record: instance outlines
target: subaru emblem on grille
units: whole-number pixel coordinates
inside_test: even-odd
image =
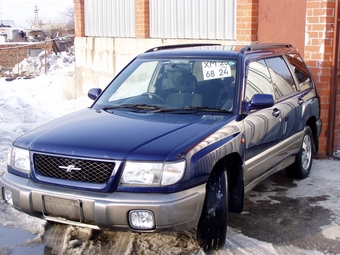
[[[79,171],[82,169],[80,168],[75,167],[75,165],[69,165],[67,166],[59,166],[60,169],[65,169],[67,173],[68,172],[71,172],[72,170]]]

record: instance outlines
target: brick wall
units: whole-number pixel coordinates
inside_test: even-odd
[[[149,16],[149,0],[136,0],[135,5],[136,3],[136,37],[139,38],[149,38],[150,36]]]
[[[75,36],[77,37],[81,37],[85,36],[85,30],[84,11],[84,0],[74,0],[74,5],[75,23]]]
[[[256,42],[258,39],[258,0],[238,0],[237,2],[236,21],[236,39],[237,41]]]
[[[335,0],[307,0],[306,32],[305,60],[311,71],[321,98],[321,118],[323,122],[322,132],[319,141],[319,151],[320,157],[325,157],[327,150],[327,137],[329,128],[328,123],[329,123],[331,82],[332,78],[332,59],[333,39],[334,33],[333,29],[335,9]],[[336,131],[334,138],[337,146],[337,139],[338,131]],[[339,124],[337,124],[335,129],[338,130]],[[338,119],[336,123],[339,123]]]

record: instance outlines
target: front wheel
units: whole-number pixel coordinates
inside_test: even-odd
[[[225,169],[220,170],[214,169],[217,171],[213,171],[208,181],[206,189],[206,194],[202,212],[197,228],[197,239],[201,247],[206,250],[216,250],[222,248],[225,244],[227,229],[228,203],[228,198],[227,175]]]
[[[295,163],[290,166],[286,168],[286,173],[288,177],[298,179],[304,179],[308,177],[312,166],[313,156],[313,134],[311,128],[308,126],[306,126],[304,135],[300,149],[299,153],[296,156]]]

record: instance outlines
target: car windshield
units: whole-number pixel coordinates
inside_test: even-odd
[[[150,111],[158,111],[185,110],[192,109],[201,110],[232,111],[233,107],[235,86],[234,79],[236,76],[236,60],[195,59],[138,60],[138,59],[133,62],[113,80],[106,90],[102,94],[93,107],[97,109],[102,109],[106,110],[111,109],[132,108],[144,109]]]

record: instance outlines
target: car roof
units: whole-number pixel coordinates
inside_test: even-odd
[[[252,55],[256,56],[261,55],[289,53],[293,53],[297,52],[296,48],[289,44],[262,44],[240,45],[232,45],[210,44],[178,44],[174,45],[168,45],[155,47],[150,49],[138,56],[138,58],[174,58],[178,57],[193,58],[197,57],[202,58],[208,58],[229,57],[236,58],[240,54],[248,55]]]
[[[234,46],[210,45],[195,45],[192,44],[188,45],[169,45],[169,47],[157,47],[150,49],[144,53],[139,56],[143,58],[145,57],[148,58],[156,57],[154,58],[170,57],[168,58],[175,57],[184,57],[189,58],[200,57],[204,58],[205,57],[232,56],[236,57],[239,52],[234,50]]]

